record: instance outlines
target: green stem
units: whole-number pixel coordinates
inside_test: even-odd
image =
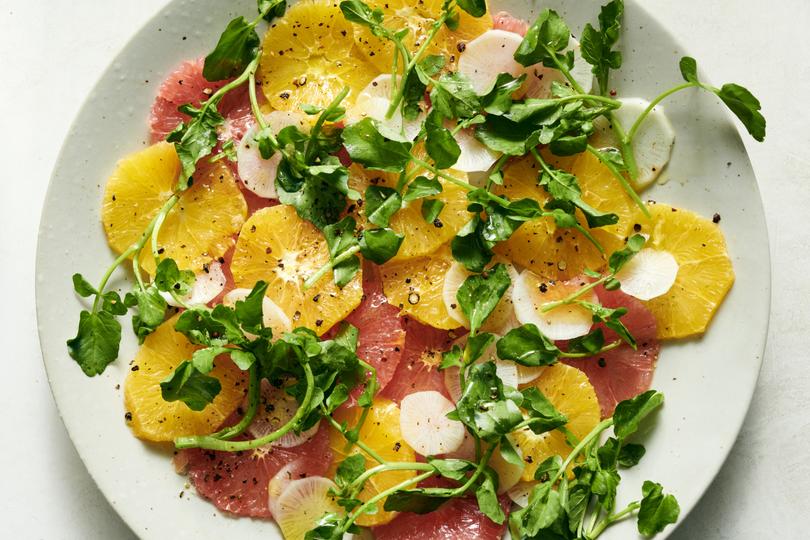
[[[434,167],[428,163],[416,157],[412,157],[412,162],[417,165],[439,177],[448,181],[468,191],[479,189],[471,184],[446,173]],[[491,193],[488,193],[488,197],[492,200],[506,206],[510,205],[510,201]]]
[[[97,312],[99,303],[102,299],[105,287],[115,269],[123,263],[129,256],[133,254],[136,249],[137,244],[135,244],[119,255],[106,271],[102,278],[98,287],[97,288],[98,293],[95,298],[92,308],[93,313]]]
[[[312,160],[313,156],[313,152],[317,149],[317,145],[315,143],[320,133],[328,115],[339,107],[340,103],[346,98],[350,91],[350,87],[346,86],[321,113],[315,123],[311,130],[305,153],[305,162],[309,164]]]
[[[305,395],[298,409],[292,419],[276,431],[261,438],[243,441],[225,441],[209,436],[198,436],[180,437],[174,440],[177,449],[192,448],[201,448],[211,450],[233,452],[244,451],[258,448],[274,442],[290,431],[310,412],[309,407],[314,392],[314,378],[311,366],[307,362],[303,367],[307,385]]]
[[[596,157],[611,173],[620,184],[623,189],[634,202],[639,209],[648,217],[650,216],[649,211],[634,189],[613,163],[606,159],[600,151],[589,144],[587,147],[587,151]]]
[[[367,384],[372,387],[372,396],[375,395],[378,389],[378,382],[376,369],[366,362],[358,358],[359,364],[367,371],[371,371],[371,376]],[[370,407],[363,407],[361,414],[356,426],[352,429],[359,433],[367,418],[370,411]],[[348,453],[354,445],[356,443],[348,440],[345,448],[345,452]]]
[[[586,293],[605,282],[614,276],[610,275],[608,276],[604,276],[598,280],[590,283],[577,290],[561,300],[547,303],[542,306],[541,312],[546,313],[560,306],[570,304]]]
[[[623,340],[617,340],[605,346],[598,351],[594,353],[571,353],[563,351],[561,352],[560,356],[564,358],[587,358],[601,354],[609,351],[621,346]]]
[[[303,289],[307,290],[315,285],[331,270],[336,266],[350,258],[360,251],[360,245],[355,245],[345,251],[333,259],[328,262],[312,275],[304,281]]]
[[[577,93],[581,95],[586,95],[592,98],[602,97],[600,96],[592,96],[586,92],[576,79],[573,76],[568,68],[560,62],[557,57],[556,52],[546,48],[548,56],[552,58],[558,70],[561,71],[566,78]]]
[[[248,407],[244,415],[237,424],[230,426],[210,435],[210,437],[226,440],[231,439],[243,433],[251,423],[254,418],[258,408],[260,389],[260,379],[258,371],[258,365],[255,361],[249,369]]]
[[[376,466],[367,470],[359,476],[350,484],[349,488],[353,490],[361,488],[368,479],[378,474],[390,471],[414,470],[435,472],[435,468],[427,463],[415,462],[388,462]]]
[[[249,87],[248,87],[251,110],[256,120],[258,125],[262,130],[266,129],[268,125],[261,111],[257,98],[255,78],[255,73],[251,73],[249,77]],[[271,134],[271,140],[275,146],[279,146],[273,134]]]
[[[594,540],[603,533],[606,528],[612,524],[626,517],[631,514],[640,507],[640,502],[636,501],[636,502],[631,503],[623,510],[615,514],[606,517],[586,535],[587,540]]]
[[[554,485],[566,471],[568,467],[579,455],[586,446],[608,428],[613,425],[613,417],[604,420],[595,426],[593,430],[580,441],[566,458],[563,462],[559,470],[551,480],[551,484]]]
[[[700,83],[688,82],[674,87],[662,93],[654,99],[635,121],[623,139],[628,143],[631,143],[640,126],[647,117],[657,105],[669,96],[685,89],[702,86]]]
[[[631,144],[627,139],[626,133],[621,122],[612,111],[607,116],[607,117],[619,141],[620,147],[620,151],[631,179],[635,180],[638,175],[638,167],[635,158],[634,151]]]
[[[381,464],[388,463],[385,459],[381,457],[378,453],[361,440],[354,442],[360,449],[377,462]],[[321,409],[324,415],[328,420],[334,429],[335,429],[341,433],[347,441],[350,440],[346,437],[346,433],[341,424],[337,422],[334,418],[327,414],[325,409],[322,405]]]

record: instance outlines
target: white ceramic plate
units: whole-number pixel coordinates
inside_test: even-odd
[[[73,125],[54,170],[43,211],[37,258],[37,308],[41,346],[53,393],[72,440],[101,490],[135,533],[144,538],[201,538],[206,537],[281,538],[272,522],[226,517],[185,487],[186,478],[176,475],[170,462],[171,449],[141,443],[131,435],[124,421],[122,384],[137,346],[126,321],[120,360],[95,379],[87,378],[66,353],[65,341],[74,335],[80,304],[72,290],[70,275],[78,271],[95,280],[112,258],[99,219],[103,183],[120,157],[147,145],[147,115],[159,83],[181,60],[206,54],[232,16],[254,13],[255,1],[174,0],[135,35],[98,82]],[[770,295],[770,268],[767,232],[756,181],[743,145],[731,118],[715,97],[690,90],[667,102],[666,109],[678,136],[666,184],[656,186],[644,196],[709,215],[719,212],[738,279],[704,339],[664,345],[653,386],[665,393],[667,402],[646,438],[647,456],[640,466],[627,472],[620,491],[621,503],[637,497],[643,479],[657,480],[678,497],[684,518],[712,480],[734,442],[749,405],[761,362],[767,330]],[[614,81],[623,96],[652,97],[680,80],[676,62],[686,52],[650,15],[632,1],[627,4],[623,42],[625,65]],[[575,33],[598,14],[599,1],[557,0],[543,3],[521,0],[493,1],[493,11],[504,9],[530,19],[544,6],[554,7],[568,20]],[[611,528],[604,538],[636,538],[634,524],[630,522]],[[112,285],[128,288],[127,273],[117,272]],[[708,35],[703,47],[716,46]]]

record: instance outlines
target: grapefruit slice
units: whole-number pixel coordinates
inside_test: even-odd
[[[611,416],[617,404],[621,401],[632,398],[650,388],[660,347],[656,338],[657,326],[655,318],[643,303],[620,291],[608,291],[601,287],[596,290],[601,304],[610,308],[627,307],[628,313],[621,319],[638,342],[636,350],[624,343],[619,347],[595,357],[580,359],[565,359],[565,363],[581,370],[586,374],[597,395],[603,418]],[[615,333],[601,325],[608,343],[618,339]]]
[[[528,30],[529,25],[526,21],[512,16],[511,14],[505,11],[501,11],[493,15],[493,29],[508,31],[524,36]]]
[[[433,512],[425,514],[402,513],[390,523],[373,529],[375,540],[400,540],[407,539],[434,540],[500,540],[505,533],[506,523],[499,525],[492,521],[478,509],[477,501],[473,498],[457,498],[446,503]],[[499,500],[504,513],[508,514],[510,500],[505,496],[501,496]]]
[[[405,346],[402,358],[393,377],[383,392],[382,395],[398,403],[408,395],[415,392],[435,390],[448,398],[451,397],[446,388],[444,375],[438,368],[441,362],[442,352],[449,350],[457,336],[453,333],[436,329],[418,322],[412,319],[404,318],[406,333]]]
[[[331,462],[331,454],[328,444],[329,437],[327,429],[319,429],[315,436],[306,443],[294,448],[283,448],[267,446],[254,450],[239,452],[223,452],[198,449],[185,450],[181,452],[181,459],[188,461],[188,475],[200,495],[209,500],[219,509],[236,515],[258,517],[271,517],[268,501],[268,486],[270,481],[284,466],[303,457],[306,459],[306,468],[301,468],[296,474],[306,474],[310,476],[324,475]],[[232,418],[234,424],[239,418]]]

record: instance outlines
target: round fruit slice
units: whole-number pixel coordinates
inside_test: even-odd
[[[493,20],[493,28],[495,29],[507,31],[515,33],[524,36],[528,30],[529,25],[525,20],[516,18],[506,11],[500,11],[492,16]]]
[[[238,515],[267,518],[271,516],[268,489],[270,481],[286,466],[299,460],[306,460],[295,468],[296,478],[324,475],[331,462],[331,454],[328,444],[329,438],[327,429],[319,429],[317,434],[305,444],[287,449],[270,445],[253,450],[240,452],[225,452],[196,449],[182,451],[177,457],[187,462],[188,475],[200,495],[209,500],[219,509]],[[235,414],[231,419],[233,424],[239,420]]]
[[[415,456],[413,449],[405,442],[400,429],[400,410],[395,403],[376,396],[369,413],[359,433],[359,439],[363,441],[386,461],[413,461]],[[404,471],[388,471],[375,475],[367,481],[363,490],[359,495],[359,499],[364,501],[414,476],[414,471],[402,470]],[[355,445],[348,454],[346,450],[347,443],[342,434],[333,428],[330,431],[330,445],[335,457],[328,476],[333,477],[340,462],[350,454],[363,453]],[[395,517],[396,513],[382,510],[384,499],[378,502],[379,511],[374,514],[365,514],[358,519],[357,523],[362,526],[372,526],[387,523]],[[360,416],[359,407],[349,409],[340,409],[333,415],[338,422],[347,422],[350,427],[355,426]],[[374,459],[366,455],[366,470],[378,464]]]
[[[428,255],[453,238],[469,220],[471,216],[466,210],[468,203],[465,189],[440,179],[443,191],[432,197],[445,203],[437,219],[430,223],[426,222],[422,213],[422,199],[404,203],[402,208],[390,219],[390,227],[405,237],[396,256],[392,260],[398,261]],[[350,169],[350,186],[364,195],[368,187],[373,185],[395,188],[399,175],[364,169],[358,165],[353,165]],[[362,224],[367,223],[365,214],[360,207],[357,213],[358,222]],[[466,182],[466,175],[455,171],[450,173]]]
[[[458,322],[450,316],[445,306],[443,295],[444,277],[453,262],[449,248],[445,247],[430,256],[384,264],[381,269],[384,290],[389,302],[400,310],[401,315],[407,315],[435,328],[448,330],[461,326]]]
[[[363,272],[363,299],[359,307],[346,317],[345,321],[355,326],[359,331],[357,356],[375,368],[380,389],[384,389],[394,375],[403,353],[406,337],[403,320],[398,316],[398,309],[388,303],[382,289],[382,284],[376,264],[366,263]],[[352,393],[355,400],[362,391],[362,386],[357,386]]]
[[[336,2],[324,0],[303,0],[290,7],[284,17],[276,20],[265,33],[262,56],[257,73],[264,94],[272,107],[279,110],[296,110],[302,105],[307,104],[322,107],[327,106],[347,85],[355,95],[380,72],[369,64],[354,50],[353,29],[354,25],[344,18]]]
[[[581,359],[566,359],[564,362],[581,370],[586,374],[597,395],[603,418],[611,416],[617,404],[624,400],[632,398],[650,388],[660,347],[656,338],[657,328],[656,320],[643,303],[619,291],[608,291],[600,287],[597,292],[601,305],[610,308],[626,307],[629,311],[621,319],[637,342],[636,350],[624,343],[619,347],[594,357]],[[611,330],[600,324],[605,336],[606,342],[610,343],[620,338]]]
[[[645,303],[658,322],[658,335],[659,339],[683,338],[704,333],[716,311],[734,282],[734,273],[723,234],[717,224],[694,213],[678,209],[662,204],[653,204],[648,206],[651,216],[649,220],[639,214],[636,222],[641,225],[640,233],[650,235],[646,247],[668,252],[674,257],[678,265],[676,280],[671,289],[665,294]]]
[[[372,0],[366,3],[372,8],[382,10],[384,14],[384,26],[398,31],[404,29],[410,30],[404,41],[407,49],[413,53],[426,39],[433,24],[442,12],[443,0],[421,0],[417,2],[406,0]],[[488,14],[476,19],[462,10],[456,9],[460,16],[457,30],[451,31],[444,24],[426,51],[426,55],[442,55],[447,59],[446,67],[454,71],[456,60],[465,43],[492,27],[492,21]],[[354,35],[358,46],[367,59],[382,72],[390,72],[393,60],[394,46],[390,41],[374,36],[368,27],[361,25],[354,25]]]
[[[243,226],[236,247],[231,268],[237,287],[252,288],[259,279],[268,282],[267,296],[284,311],[294,327],[302,326],[313,329],[320,335],[344,318],[359,305],[362,297],[362,271],[343,288],[338,288],[329,274],[308,290],[304,290],[303,285],[306,279],[329,261],[327,246],[322,234],[311,224],[300,219],[292,207],[283,205],[257,211]]]
[[[382,394],[397,403],[413,392],[434,390],[449,398],[444,381],[444,375],[438,368],[441,362],[442,353],[450,349],[456,336],[452,332],[442,331],[420,323],[406,317],[404,321],[406,332],[405,346],[401,360],[394,375]]]
[[[436,510],[427,514],[402,513],[389,524],[374,528],[373,532],[375,540],[396,540],[409,539],[430,540],[457,540],[461,539],[480,540],[500,540],[506,531],[507,521],[500,525],[495,523],[480,511],[475,498],[458,498],[445,503]],[[506,496],[500,496],[499,501],[504,512],[508,514],[509,500]]]
[[[292,481],[284,490],[277,502],[274,516],[286,540],[304,540],[306,533],[314,529],[318,520],[326,514],[341,512],[341,508],[330,491],[337,489],[333,481],[323,477],[311,477]]]
[[[190,343],[185,336],[175,331],[174,326],[180,315],[176,315],[159,326],[153,333],[146,337],[133,362],[125,383],[125,406],[128,413],[129,425],[137,438],[152,441],[171,441],[180,436],[201,435],[214,432],[222,423],[241,404],[245,391],[245,376],[227,357],[219,357],[210,375],[220,381],[221,391],[210,405],[201,411],[193,411],[181,401],[167,402],[162,398],[160,383],[166,379],[180,363],[190,359],[195,350],[201,348]]]
[[[158,239],[162,257],[173,258],[181,269],[203,271],[204,264],[225,254],[234,244],[233,237],[245,221],[247,210],[246,204],[233,176],[225,165],[218,163],[201,169],[194,175],[192,184],[181,196],[164,221]],[[173,145],[162,142],[130,155],[119,161],[105,188],[102,210],[102,221],[110,246],[120,254],[139,240],[143,232],[173,193],[180,173],[180,163]],[[149,273],[154,273],[156,263],[148,245],[141,253],[141,267]]]
[[[309,477],[309,471],[316,470],[320,466],[313,461],[322,461],[322,456],[302,456],[283,466],[271,479],[268,484],[267,490],[268,494],[268,506],[271,514],[275,517],[278,513],[278,500],[284,491],[292,482]]]
[[[594,389],[588,381],[587,377],[582,371],[564,364],[556,364],[547,368],[538,379],[526,387],[533,386],[543,393],[559,411],[566,415],[569,421],[566,426],[579,440],[589,433],[600,420],[600,409]],[[531,481],[538,466],[548,457],[559,455],[564,458],[570,453],[571,449],[562,433],[556,430],[539,435],[534,434],[528,427],[509,435],[513,445],[520,449],[527,464],[522,477],[523,481]]]
[[[571,339],[586,335],[593,325],[593,317],[591,312],[582,306],[575,304],[560,305],[548,311],[544,309],[551,303],[560,301],[573,294],[586,285],[587,281],[580,279],[567,281],[547,282],[528,270],[524,270],[516,282],[513,297],[516,317],[521,324],[534,324],[542,334],[554,341]],[[593,291],[579,296],[579,300],[594,303],[599,303]]]
[[[448,453],[456,451],[463,443],[465,432],[464,426],[460,421],[448,419],[446,415],[455,409],[454,404],[440,393],[435,391],[420,391],[408,395],[401,402],[400,426],[402,434],[405,440],[415,451],[424,456],[429,456]]]

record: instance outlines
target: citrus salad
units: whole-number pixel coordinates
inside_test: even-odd
[[[129,314],[140,346],[125,382],[125,420],[136,438],[175,446],[175,465],[203,497],[227,513],[275,520],[286,539],[338,539],[365,531],[378,539],[500,539],[508,530],[513,538],[594,539],[616,521],[635,516],[640,534],[653,536],[679,517],[678,501],[652,480],[629,506],[616,507],[621,469],[635,466],[646,452],[634,436],[643,420],[664,403],[662,394],[650,388],[662,341],[702,335],[735,279],[717,215],[708,218],[638,195],[655,182],[669,161],[676,135],[660,103],[679,90],[700,89],[714,93],[759,141],[766,136],[757,98],[740,85],[712,86],[700,80],[694,58],[680,60],[684,82],[651,100],[618,96],[609,76],[622,65],[620,38],[624,3],[611,0],[576,39],[557,12],[544,8],[533,22],[489,12],[485,0],[363,1],[259,0],[256,19],[234,18],[207,57],[185,61],[162,83],[150,114],[152,145],[120,160],[105,186],[100,221],[117,256],[96,287],[76,273],[75,291],[93,303],[81,312],[77,336],[67,342],[69,353],[88,376],[98,375],[118,357],[122,316]],[[131,266],[134,287],[124,295],[106,287],[117,267]]]

